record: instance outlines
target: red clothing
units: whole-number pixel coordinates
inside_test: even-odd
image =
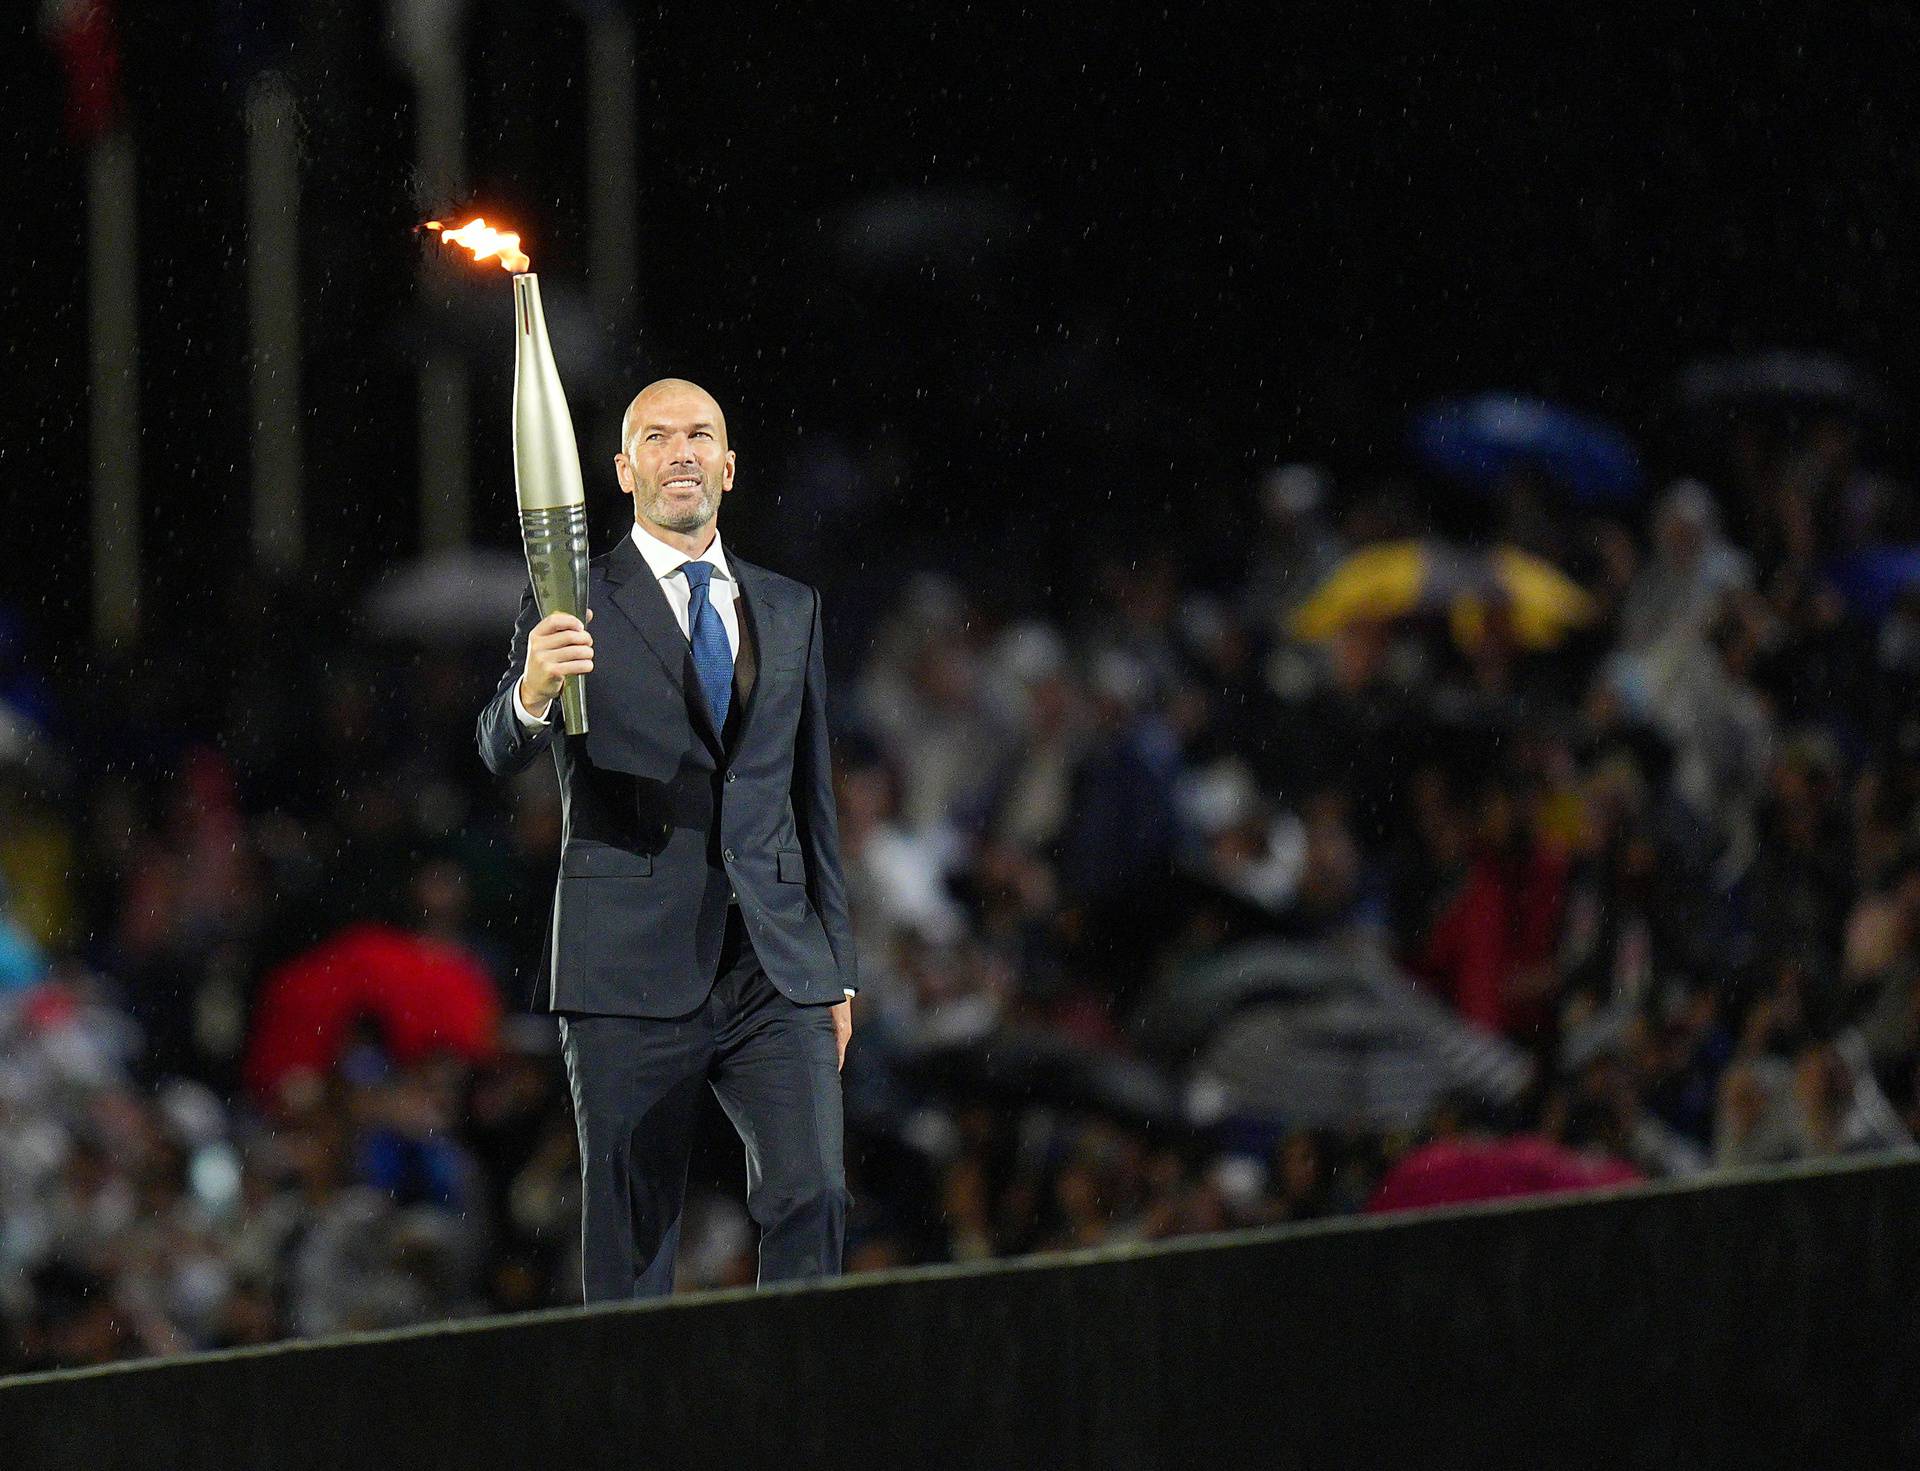
[[[270,1106],[285,1077],[301,1069],[323,1074],[333,1067],[361,1016],[376,1019],[387,1051],[398,1065],[408,1066],[440,1049],[476,1062],[493,1054],[501,1006],[488,973],[461,948],[374,922],[357,922],[269,974],[256,1009],[244,1063],[244,1084],[257,1101]]]
[[[1640,1182],[1644,1177],[1633,1165],[1612,1157],[1591,1158],[1538,1135],[1497,1139],[1459,1138],[1436,1141],[1410,1152],[1389,1170],[1366,1207],[1369,1212],[1383,1212],[1589,1189]]]
[[[1540,998],[1512,996],[1512,982],[1523,968],[1550,963],[1556,950],[1570,864],[1563,851],[1538,843],[1516,863],[1485,852],[1472,865],[1464,881],[1435,916],[1411,964],[1413,971],[1434,984],[1465,1018],[1492,1031],[1523,1032],[1545,1022],[1548,1009]]]

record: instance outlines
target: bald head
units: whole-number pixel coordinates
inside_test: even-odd
[[[686,416],[709,423],[715,428],[720,446],[724,449],[728,443],[724,413],[716,399],[701,386],[685,379],[669,377],[657,380],[644,387],[630,402],[622,421],[621,448],[629,453],[638,432],[650,419],[663,420]]]
[[[615,457],[616,473],[623,491],[635,497],[635,519],[670,540],[680,537],[704,538],[715,517],[723,494],[732,488],[735,457],[728,444],[724,414],[715,398],[698,385],[680,378],[665,378],[645,386],[629,405],[622,421],[621,450]]]

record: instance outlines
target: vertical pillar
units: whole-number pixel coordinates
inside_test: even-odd
[[[279,74],[265,73],[252,85],[247,100],[248,257],[247,279],[251,343],[252,543],[257,565],[282,574],[298,568],[304,555],[303,447],[302,443],[298,121],[290,88]]]
[[[133,137],[120,126],[101,135],[90,147],[88,158],[88,260],[89,300],[92,605],[95,640],[103,644],[132,639],[139,630],[142,574],[138,355],[137,170]]]
[[[631,333],[638,327],[638,72],[634,22],[620,7],[599,7],[589,22],[587,38],[589,229],[590,297],[601,331]]]
[[[466,193],[466,73],[462,40],[464,0],[396,0],[391,11],[396,49],[415,84],[416,161],[420,186],[428,198],[455,201]],[[418,421],[420,536],[425,552],[464,546],[470,538],[470,389],[468,368],[456,353],[430,344],[425,350],[419,376]]]

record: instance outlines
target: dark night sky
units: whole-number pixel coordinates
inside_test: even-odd
[[[660,371],[702,378],[732,406],[746,494],[729,501],[729,533],[783,566],[777,492],[801,455],[833,437],[892,468],[856,520],[864,538],[919,559],[1028,571],[1070,564],[1088,527],[1133,540],[1205,541],[1210,517],[1260,466],[1298,455],[1366,474],[1395,464],[1406,406],[1436,392],[1491,386],[1546,392],[1614,416],[1661,452],[1661,408],[1674,371],[1696,353],[1791,344],[1845,351],[1882,374],[1903,401],[1920,382],[1911,339],[1920,202],[1914,76],[1920,26],[1896,4],[1186,6],[1123,22],[1115,8],[891,5],[856,21],[840,7],[677,4],[641,9],[642,331],[609,345],[602,376],[571,384],[602,544],[625,509],[598,479],[623,393]],[[244,555],[248,463],[240,87],[231,2],[123,7],[128,83],[142,166],[144,466],[151,564],[149,628],[208,626],[220,613],[212,571]],[[306,302],[311,594],[319,608],[344,605],[379,565],[414,549],[412,352],[421,335],[461,329],[414,306],[414,223],[451,202],[413,195],[408,87],[382,47],[379,7],[325,0],[301,9],[289,64],[308,132]],[[82,159],[61,137],[58,74],[29,23],[8,22],[9,240],[0,471],[12,544],[3,596],[46,630],[85,619],[85,320]],[[549,290],[582,281],[586,182],[579,21],[562,5],[475,3],[470,30],[472,198],[521,224]],[[878,272],[837,247],[848,211],[880,193],[938,187],[993,225],[990,242],[906,271]],[[475,277],[447,288],[502,314],[496,341],[467,324],[476,372],[475,517],[487,541],[514,546],[505,398],[511,366],[504,281]]]

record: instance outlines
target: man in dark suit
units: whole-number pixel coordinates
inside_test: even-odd
[[[838,1274],[846,1210],[840,1082],[857,980],[830,771],[819,594],[722,547],[715,516],[736,471],[720,406],[699,386],[671,378],[646,387],[627,409],[614,470],[636,513],[631,534],[589,565],[588,620],[557,613],[538,621],[531,589],[523,597],[506,674],[477,722],[480,754],[493,773],[508,776],[553,750],[565,814],[560,867],[538,981],[537,1006],[557,1013],[582,1157],[584,1298],[590,1302],[670,1293],[696,1106],[709,1084],[746,1145],[749,1212],[759,1227],[761,1282]],[[588,675],[589,733],[567,737],[552,704],[564,678]]]

